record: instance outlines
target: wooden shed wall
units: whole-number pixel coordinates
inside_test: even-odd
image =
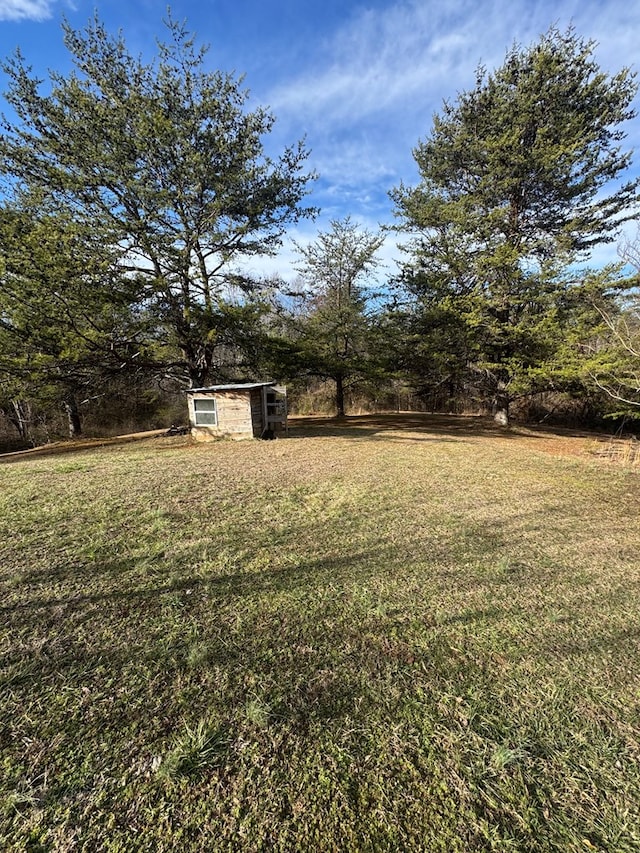
[[[252,418],[253,400],[253,393],[246,391],[221,391],[216,392],[198,392],[195,398],[200,399],[214,398],[216,401],[217,425],[195,425],[195,414],[192,399],[189,399],[189,413],[193,436],[198,440],[205,440],[226,435],[231,435],[241,438],[251,438],[254,434],[254,430]]]
[[[253,434],[256,438],[262,435],[264,427],[263,422],[263,398],[264,388],[256,388],[251,391],[251,399],[250,403]]]

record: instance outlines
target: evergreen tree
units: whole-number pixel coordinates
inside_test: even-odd
[[[369,340],[370,329],[368,311],[371,293],[367,286],[368,277],[379,265],[376,255],[383,242],[383,237],[361,229],[348,218],[341,220],[333,220],[329,231],[320,233],[315,241],[306,246],[296,245],[300,260],[297,268],[304,291],[302,320],[298,325],[297,338],[300,362],[310,374],[334,380],[336,387],[335,403],[338,418],[345,416],[345,384],[351,380],[365,375],[371,359]]]
[[[219,351],[228,349],[230,335],[239,347],[241,334],[232,334],[237,294],[252,291],[253,283],[238,270],[238,263],[250,256],[275,252],[286,226],[313,212],[300,206],[311,176],[301,173],[307,155],[301,142],[285,150],[276,161],[264,155],[263,138],[272,128],[274,119],[264,108],[246,111],[247,94],[231,75],[205,70],[206,50],[197,48],[182,25],[169,21],[169,42],[160,45],[159,59],[148,64],[130,54],[121,36],[111,37],[96,18],[83,33],[64,27],[64,39],[76,68],[68,77],[51,73],[47,92],[34,77],[19,53],[3,66],[10,79],[6,97],[18,118],[4,121],[0,147],[0,170],[12,179],[15,188],[41,192],[63,208],[72,211],[81,228],[101,222],[121,251],[123,270],[143,284],[143,303],[165,333],[166,343],[179,349],[185,379],[197,386],[220,374]]]
[[[611,77],[600,70],[593,57],[594,44],[580,39],[572,29],[562,33],[553,28],[527,50],[514,46],[507,54],[504,64],[492,74],[480,67],[474,89],[459,95],[455,103],[445,103],[442,113],[435,117],[431,135],[414,150],[422,181],[414,189],[401,186],[391,193],[404,227],[417,234],[403,278],[413,292],[431,302],[435,293],[466,329],[470,355],[469,367],[500,422],[507,423],[510,402],[540,380],[540,366],[549,361],[562,334],[563,307],[568,304],[566,267],[581,260],[593,245],[614,240],[619,224],[634,215],[638,198],[637,179],[616,187],[611,184],[629,166],[631,154],[621,151],[622,123],[634,115],[631,104],[636,91],[635,76],[625,69]]]
[[[145,341],[148,337],[139,311],[132,307],[141,297],[139,282],[123,273],[111,236],[97,227],[82,228],[68,212],[50,210],[42,197],[21,200],[19,207],[5,206],[0,209],[0,387],[5,400],[10,401],[10,413],[23,438],[27,437],[28,425],[24,412],[29,410],[29,400],[61,405],[68,417],[70,435],[74,437],[82,431],[78,399],[100,393],[100,386],[112,376],[148,368],[150,359]]]

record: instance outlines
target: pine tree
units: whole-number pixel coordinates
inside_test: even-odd
[[[530,376],[540,379],[539,366],[550,359],[561,333],[562,305],[567,303],[568,266],[584,259],[591,246],[614,240],[620,224],[635,215],[638,198],[638,179],[619,185],[613,183],[629,166],[631,154],[621,151],[622,123],[634,115],[631,104],[637,88],[632,74],[626,68],[611,77],[600,70],[593,57],[595,44],[581,40],[571,28],[563,33],[554,28],[526,50],[514,45],[500,68],[491,73],[480,67],[474,89],[459,95],[455,103],[445,103],[442,113],[435,117],[431,135],[414,150],[422,181],[414,189],[401,186],[392,192],[403,227],[419,235],[412,243],[404,277],[412,292],[430,298],[438,292],[467,328],[475,353],[469,367],[500,422],[507,423],[510,401],[531,386]]]
[[[4,120],[0,148],[0,170],[12,180],[14,188],[40,192],[73,215],[82,228],[97,222],[110,231],[121,252],[123,270],[143,283],[144,303],[164,331],[167,344],[179,349],[184,376],[192,385],[201,385],[219,373],[219,350],[227,349],[238,295],[252,291],[254,283],[238,269],[243,258],[276,251],[287,226],[314,211],[301,207],[311,176],[302,172],[307,153],[302,142],[289,147],[275,160],[265,155],[263,137],[271,131],[275,118],[265,109],[246,110],[248,95],[232,75],[206,69],[206,50],[198,48],[183,26],[169,20],[169,40],[159,46],[159,58],[148,64],[130,54],[121,36],[112,37],[96,18],[82,33],[65,26],[64,39],[76,69],[66,77],[51,73],[46,92],[18,53],[3,66],[10,79],[6,98],[16,114],[16,121]],[[232,341],[240,346],[240,333]]]
[[[304,314],[298,330],[299,359],[310,373],[334,380],[336,388],[335,404],[338,418],[345,416],[345,386],[348,381],[365,375],[370,360],[368,307],[371,295],[367,287],[367,278],[378,266],[376,255],[383,242],[383,237],[362,229],[348,217],[342,220],[333,220],[329,231],[320,233],[315,241],[305,246],[297,245],[300,261],[297,267],[304,290]]]
[[[143,295],[136,280],[123,273],[112,236],[96,227],[82,228],[68,212],[50,209],[42,195],[31,199],[22,198],[19,206],[4,205],[0,209],[0,392],[16,412],[29,400],[60,405],[67,414],[71,438],[77,436],[82,430],[78,399],[99,393],[102,385],[111,377],[149,368],[147,330],[135,304]],[[20,430],[23,419],[17,416],[14,421]]]

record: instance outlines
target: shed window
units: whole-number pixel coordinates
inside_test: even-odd
[[[206,399],[194,399],[194,407],[195,421],[196,425],[217,425],[216,399],[212,398]]]

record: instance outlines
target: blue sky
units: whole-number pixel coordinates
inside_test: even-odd
[[[615,72],[624,65],[639,68],[640,4],[630,0],[510,0],[365,0],[175,0],[171,3],[172,17],[185,21],[200,41],[210,45],[210,66],[243,74],[254,104],[268,105],[278,119],[268,144],[274,152],[305,135],[311,153],[309,164],[320,176],[309,201],[323,210],[317,221],[302,224],[291,236],[301,242],[309,241],[333,219],[348,215],[370,230],[393,220],[388,191],[402,181],[410,185],[418,180],[411,149],[429,133],[433,114],[441,110],[442,100],[474,85],[474,70],[480,62],[489,68],[499,66],[512,43],[529,44],[553,24],[563,29],[572,22],[580,35],[597,40],[596,58],[606,71]],[[70,64],[62,43],[60,23],[64,16],[76,29],[85,26],[95,9],[109,30],[122,30],[131,51],[152,57],[156,37],[162,37],[167,2],[143,0],[0,0],[0,55],[8,56],[18,46],[38,74],[50,69],[66,72]],[[264,269],[291,275],[291,245],[286,243],[278,259],[269,262]],[[640,121],[629,123],[626,146],[638,150],[634,171],[640,172]],[[616,246],[596,250],[592,259],[594,266],[616,259]],[[398,254],[392,237],[383,250],[389,267]],[[627,226],[628,236],[635,234],[635,227]]]

